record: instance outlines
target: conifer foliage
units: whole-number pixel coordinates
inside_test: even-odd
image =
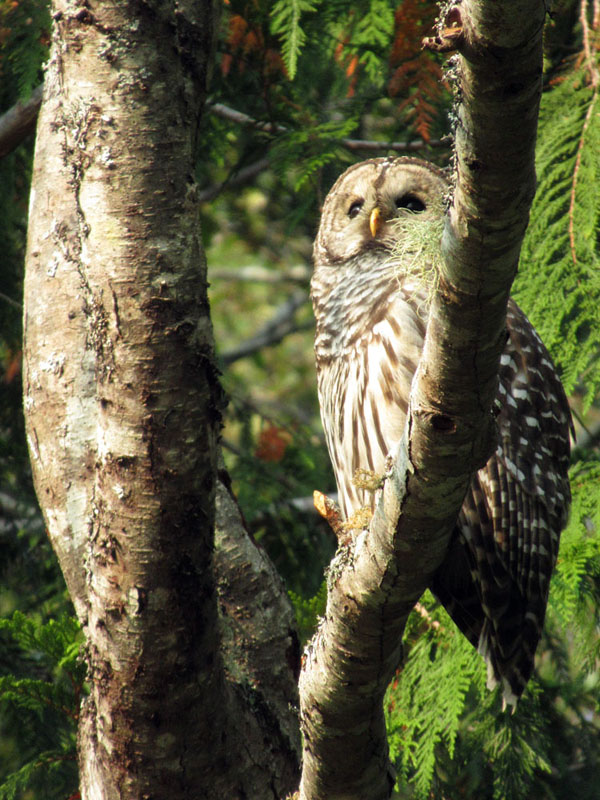
[[[0,618],[0,641],[7,642],[6,636],[10,637],[20,652],[20,675],[11,674],[0,676],[0,709],[4,723],[12,721],[21,750],[20,768],[2,776],[0,787],[0,800],[13,800],[24,796],[25,790],[34,791],[36,797],[68,797],[76,785],[77,768],[76,735],[80,701],[84,690],[85,666],[79,658],[82,635],[75,617],[64,615],[42,624],[18,611],[9,618]]]
[[[600,198],[597,188],[600,181],[600,120],[596,71],[591,73],[587,67],[576,63],[555,78],[543,97],[540,116],[537,155],[538,189],[531,213],[531,221],[523,247],[520,274],[515,287],[517,298],[528,310],[543,339],[560,365],[566,389],[571,393],[585,375],[585,407],[593,402],[600,387],[600,361],[595,333],[600,327],[600,308],[596,301],[600,288],[600,258],[597,236],[600,225]]]
[[[313,490],[335,490],[320,429],[312,362],[312,324],[307,302],[308,263],[322,197],[345,166],[367,156],[407,152],[448,164],[451,149],[438,140],[448,131],[449,94],[443,80],[443,58],[420,48],[439,10],[432,0],[224,0],[221,33],[209,103],[200,134],[203,145],[196,177],[210,199],[202,211],[212,285],[212,312],[230,404],[224,438],[227,461],[242,508],[256,538],[267,548],[290,589],[303,641],[309,638],[325,605],[323,570],[335,546],[332,534],[305,509]],[[600,24],[597,2],[560,0],[550,20],[537,154],[538,187],[514,292],[558,364],[577,419],[577,438],[571,471],[573,505],[552,583],[545,633],[532,682],[513,716],[502,712],[500,698],[486,689],[483,662],[431,595],[426,594],[412,616],[405,634],[405,658],[386,699],[390,751],[397,767],[399,797],[440,800],[467,797],[495,800],[595,799],[600,775],[599,699],[600,515],[600,134],[599,72]],[[64,611],[64,589],[48,559],[30,486],[15,379],[20,331],[19,305],[31,144],[27,142],[0,163],[0,221],[3,261],[0,289],[0,354],[3,406],[0,417],[0,545],[10,544],[0,606],[0,799],[57,800],[76,796],[75,731],[79,700],[86,689],[77,624]],[[28,95],[41,79],[50,23],[47,4],[33,0],[0,0],[0,113]],[[231,356],[238,344],[255,341],[243,356]],[[8,523],[10,503],[19,510]],[[31,574],[46,586],[32,587]]]

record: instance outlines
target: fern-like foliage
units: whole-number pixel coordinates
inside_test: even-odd
[[[570,473],[573,500],[569,524],[562,535],[557,565],[552,581],[547,623],[555,632],[569,631],[573,675],[582,675],[595,669],[600,654],[598,597],[600,592],[600,465],[597,460],[576,463]]]
[[[295,174],[293,185],[296,192],[310,179],[313,174],[335,159],[340,157],[339,139],[348,136],[356,127],[357,123],[354,118],[350,117],[341,121],[323,123],[310,128],[291,132],[278,138],[271,151],[273,166],[276,171],[287,176],[288,181]],[[297,170],[299,159],[301,163],[301,169]]]
[[[402,780],[410,779],[417,797],[428,797],[434,774],[437,753],[441,745],[452,759],[461,716],[464,711],[467,692],[472,691],[478,696],[483,692],[486,677],[483,661],[464,637],[460,635],[444,610],[427,591],[418,608],[410,617],[406,635],[406,658],[397,678],[389,689],[386,705],[390,756],[395,762]]]
[[[359,53],[359,61],[364,67],[369,79],[377,83],[381,72],[381,54],[385,53],[394,35],[394,6],[385,0],[370,0],[365,6],[364,11],[356,15],[352,40]]]
[[[305,644],[315,631],[318,623],[319,618],[324,617],[327,599],[327,588],[326,581],[323,581],[316,595],[307,599],[292,591],[288,592],[294,608],[301,646]]]
[[[314,0],[278,0],[273,6],[271,13],[271,31],[280,37],[282,44],[282,55],[290,78],[292,79],[296,76],[298,58],[306,40],[306,35],[300,24],[302,14],[315,12],[319,3]]]
[[[59,619],[51,620],[44,624],[40,624],[33,619],[17,611],[8,619],[0,619],[0,630],[6,631],[20,646],[24,650],[29,652],[38,651],[45,656],[53,666],[67,669],[75,676],[83,677],[84,668],[78,661],[81,640],[80,635],[80,627],[76,619],[63,614]]]
[[[395,25],[396,29],[390,53],[391,74],[388,83],[389,96],[396,97],[400,100],[398,109],[405,112],[407,119],[413,123],[415,129],[425,140],[429,140],[431,128],[443,97],[442,70],[438,58],[422,48],[422,40],[433,28],[439,5],[428,0],[406,0],[397,7],[395,14]]]
[[[0,635],[13,641],[21,654],[12,659],[26,675],[7,674],[0,676],[0,727],[8,727],[16,740],[21,742],[20,766],[7,774],[0,765],[0,800],[11,800],[28,796],[62,800],[77,788],[76,730],[81,696],[84,690],[85,667],[80,660],[81,632],[76,620],[66,615],[46,623],[41,623],[16,611],[11,618],[0,619]]]
[[[19,99],[26,99],[42,79],[42,62],[47,56],[50,39],[50,18],[49,3],[42,0],[22,0],[15,2],[0,1],[0,66],[4,83],[7,76],[16,80],[16,86],[12,81],[7,84],[12,88],[13,102],[17,99],[14,95],[16,87]],[[3,85],[0,95],[4,95],[8,87]]]
[[[514,296],[525,309],[560,368],[567,393],[571,393],[579,381],[585,381],[587,407],[592,403],[600,388],[600,247],[598,236],[600,225],[600,107],[597,90],[588,85],[584,70],[578,68],[543,96],[540,116],[537,158],[538,188],[531,212],[531,222],[523,245],[520,271],[514,286]]]

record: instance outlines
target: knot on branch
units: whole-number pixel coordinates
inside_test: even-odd
[[[465,431],[465,423],[447,414],[442,413],[437,410],[424,408],[413,409],[413,417],[422,425],[428,426],[435,434],[443,436],[449,448],[462,447]],[[478,470],[484,466],[494,452],[497,446],[498,430],[494,416],[491,412],[487,417],[480,435],[473,441],[469,456],[469,461],[473,470]]]
[[[422,45],[423,49],[428,49],[435,52],[450,52],[459,49],[463,39],[463,28],[461,15],[458,6],[452,6],[438,22],[436,35],[433,37],[427,37],[423,39]]]

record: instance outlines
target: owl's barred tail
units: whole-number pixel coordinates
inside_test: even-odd
[[[510,622],[503,629],[503,620],[492,620],[486,617],[474,593],[459,598],[446,594],[438,582],[433,584],[432,590],[457,626],[485,660],[487,667],[487,688],[492,690],[500,686],[503,698],[503,708],[509,705],[514,708],[524,691],[533,671],[535,651],[541,635],[539,625],[532,615],[524,621],[518,613],[515,618],[520,622],[514,626],[521,629],[515,630]]]
[[[516,648],[514,653],[508,660],[500,659],[498,655],[497,646],[490,621],[486,620],[482,630],[477,650],[485,660],[487,667],[487,688],[492,690],[500,686],[503,699],[503,710],[508,706],[512,706],[514,710],[530,678],[534,662],[535,644],[530,651],[524,640],[520,641],[521,646]]]
[[[492,689],[499,685],[503,695],[503,706],[512,705],[513,709],[524,690],[533,672],[536,650],[542,635],[545,613],[545,601],[532,599],[527,603],[522,597],[519,602],[513,601],[504,618],[494,619],[485,618],[478,643],[478,651],[486,661],[488,672],[488,688]]]
[[[541,636],[545,612],[545,597],[525,599],[515,582],[507,575],[498,575],[498,583],[486,581],[480,583],[473,578],[472,557],[458,528],[452,539],[446,558],[432,581],[431,589],[459,629],[486,661],[488,674],[488,689],[501,688],[504,708],[508,705],[515,707],[531,676],[535,661],[535,652]]]

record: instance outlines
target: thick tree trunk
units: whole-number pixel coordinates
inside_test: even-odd
[[[363,532],[339,550],[330,574],[326,618],[309,647],[300,680],[301,722],[304,738],[304,758],[300,797],[304,800],[388,799],[394,783],[388,760],[382,698],[401,656],[400,642],[408,614],[442,562],[472,474],[485,463],[493,449],[494,427],[491,413],[506,316],[506,305],[534,192],[534,145],[541,84],[542,32],[545,10],[542,0],[468,0],[447,10],[450,43],[461,50],[454,67],[458,88],[456,150],[458,167],[455,194],[447,217],[443,245],[446,263],[432,304],[424,350],[412,389],[404,438],[368,532]],[[440,48],[448,46],[441,36]]]
[[[295,698],[290,669],[281,668],[277,686],[261,687],[260,676],[239,676],[224,668],[212,559],[218,440],[223,402],[215,365],[193,172],[197,126],[205,92],[215,25],[214,10],[209,2],[75,2],[55,0],[53,40],[39,121],[32,189],[25,292],[25,352],[24,385],[28,438],[38,497],[78,615],[85,630],[90,689],[79,723],[82,798],[280,797],[294,784],[297,734],[288,706]],[[293,649],[289,608],[280,614],[276,653]],[[254,720],[257,695],[263,699],[271,717]],[[275,599],[284,589],[263,569]],[[236,593],[228,586],[220,595],[234,605]],[[242,737],[257,736],[247,748]]]

